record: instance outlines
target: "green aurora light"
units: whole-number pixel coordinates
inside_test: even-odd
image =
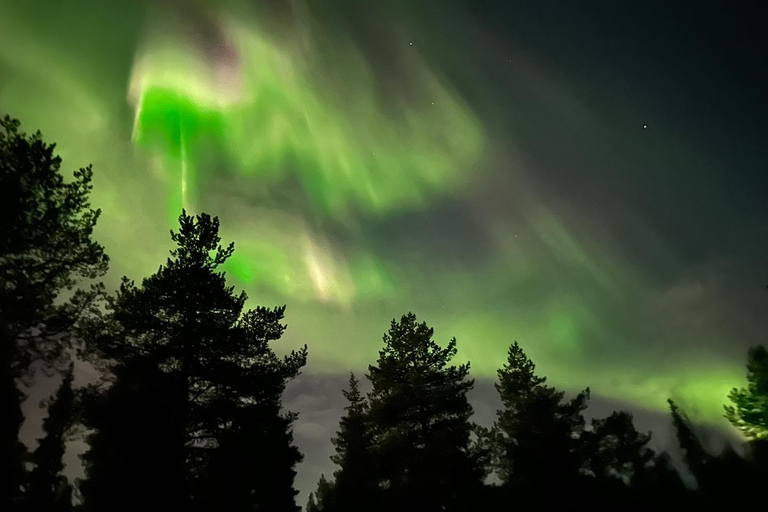
[[[653,269],[636,265],[633,254],[597,221],[547,189],[535,164],[516,154],[518,141],[498,129],[502,114],[477,105],[446,77],[476,69],[462,55],[463,41],[433,35],[456,58],[455,70],[438,65],[394,29],[391,40],[376,44],[398,47],[408,87],[382,85],[380,63],[370,61],[355,39],[328,27],[311,13],[323,8],[317,1],[296,13],[285,37],[277,37],[268,14],[243,2],[209,2],[200,11],[215,35],[197,40],[150,3],[116,2],[108,8],[93,0],[81,0],[77,9],[42,0],[0,4],[0,109],[20,118],[27,130],[40,128],[48,139],[57,141],[66,167],[95,164],[94,203],[104,210],[98,234],[113,260],[112,284],[124,273],[135,279],[154,272],[169,248],[167,233],[182,206],[221,216],[224,239],[237,242],[228,271],[257,303],[288,303],[288,345],[309,344],[311,373],[337,375],[372,362],[389,319],[411,309],[436,328],[438,338],[457,337],[461,357],[471,360],[474,376],[493,379],[509,344],[518,339],[553,384],[573,391],[589,385],[594,393],[662,412],[668,397],[686,400],[708,421],[718,421],[728,388],[742,383],[743,347],[726,347],[728,337],[738,332],[739,312],[717,301],[718,284],[688,273],[671,286],[660,284]],[[557,111],[557,122],[590,134],[596,146],[616,143],[615,130],[565,87],[517,57],[511,77],[544,118]],[[677,268],[678,256],[669,243],[627,211],[621,212],[643,243],[657,251],[664,268]],[[434,211],[459,202],[477,228],[457,231]],[[568,134],[543,134],[541,144],[569,151],[585,142]],[[406,251],[400,242],[439,231],[439,241]],[[506,83],[486,94],[497,100],[511,87]],[[435,222],[418,233],[413,226],[426,217]],[[532,122],[514,130],[534,134],[540,127]],[[428,26],[415,13],[407,26]],[[482,237],[469,257],[458,254]],[[671,153],[672,144],[659,142],[659,152]]]

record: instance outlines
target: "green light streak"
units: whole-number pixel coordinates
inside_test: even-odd
[[[650,265],[638,261],[598,228],[592,212],[569,212],[547,195],[546,183],[524,164],[506,159],[508,134],[488,133],[486,123],[406,41],[406,74],[417,92],[382,94],[377,69],[352,42],[306,20],[280,43],[269,35],[263,20],[249,11],[217,15],[217,21],[238,56],[222,67],[196,43],[172,29],[165,37],[155,30],[140,38],[146,7],[138,3],[83,0],[77,6],[34,0],[0,4],[0,109],[21,118],[27,130],[41,129],[48,140],[56,141],[67,170],[93,162],[95,171],[94,204],[104,210],[95,236],[105,244],[113,262],[110,286],[123,274],[138,279],[155,271],[169,249],[168,228],[183,205],[221,215],[224,241],[235,240],[236,252],[226,268],[235,285],[243,285],[257,304],[288,303],[288,341],[311,346],[311,373],[342,373],[363,368],[374,359],[388,320],[410,309],[436,328],[439,340],[457,336],[462,357],[471,361],[474,376],[493,378],[510,342],[517,339],[554,384],[573,391],[589,384],[596,393],[665,412],[665,398],[684,398],[708,420],[717,421],[728,390],[743,381],[743,354],[725,348],[745,341],[733,325],[708,319],[709,312],[724,311],[737,323],[739,316],[717,304],[701,306],[704,318],[693,317],[699,305],[665,301],[672,283],[658,283]],[[446,198],[467,199],[478,226],[492,241],[471,261],[426,249],[422,261],[409,260],[377,232],[366,232],[366,219],[410,212],[415,218]],[[551,101],[551,110],[592,138],[600,121],[564,87],[540,75],[535,82],[517,84]],[[486,161],[500,162],[504,175],[530,173],[531,188],[508,194],[498,206],[468,199]],[[666,262],[675,260],[673,245],[650,229],[640,238]],[[547,147],[565,148],[578,142],[533,130]],[[463,233],[439,226],[461,250]],[[346,229],[344,243],[336,242],[329,232]],[[671,142],[663,158],[680,154]],[[124,45],[124,59],[114,55]]]
[[[137,56],[130,88],[136,111],[134,139],[137,144],[163,153],[170,160],[180,157],[182,132],[187,136],[188,160],[195,161],[203,138],[219,145],[230,169],[265,184],[276,185],[293,176],[298,178],[313,205],[330,217],[346,216],[352,207],[379,214],[398,209],[425,206],[430,196],[455,193],[470,180],[470,170],[477,168],[485,145],[480,123],[458,98],[423,65],[415,69],[428,102],[417,105],[395,104],[399,119],[395,120],[377,93],[372,72],[361,56],[349,45],[334,42],[333,59],[345,63],[343,82],[350,84],[346,94],[323,85],[324,75],[315,63],[327,57],[315,54],[309,47],[281,47],[264,36],[255,25],[246,25],[223,16],[221,23],[238,50],[237,69],[218,71],[193,51],[183,38],[175,40],[167,34],[150,36],[145,50]],[[187,182],[191,194],[198,195],[191,181]]]

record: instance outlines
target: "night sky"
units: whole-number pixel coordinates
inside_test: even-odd
[[[68,171],[92,162],[95,172],[93,202],[104,211],[95,235],[111,255],[110,287],[124,274],[137,280],[157,270],[172,245],[168,233],[182,208],[220,216],[225,241],[236,241],[236,252],[227,269],[232,284],[247,291],[253,304],[286,304],[288,329],[278,352],[308,344],[310,356],[304,375],[289,387],[286,406],[302,413],[294,434],[306,457],[297,482],[304,498],[322,472],[331,473],[330,442],[343,406],[340,390],[350,370],[361,372],[374,360],[390,320],[410,310],[433,327],[440,342],[456,336],[461,360],[470,360],[479,385],[473,396],[479,421],[490,422],[497,402],[491,383],[511,341],[517,340],[553,384],[571,392],[590,385],[597,407],[628,407],[658,431],[668,396],[680,401],[697,420],[718,425],[728,389],[743,382],[746,347],[763,342],[768,328],[768,127],[768,33],[756,2],[403,0],[232,0],[204,1],[0,0],[0,108],[56,143]]]

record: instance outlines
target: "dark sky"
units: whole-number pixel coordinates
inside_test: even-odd
[[[21,119],[28,132],[40,128],[72,169],[93,162],[96,174],[94,202],[104,210],[97,235],[112,257],[111,286],[124,274],[136,280],[156,270],[170,247],[167,231],[181,206],[221,216],[225,239],[235,241],[237,252],[228,269],[233,284],[246,290],[254,304],[287,304],[288,332],[278,351],[308,344],[311,358],[303,377],[288,389],[287,406],[302,413],[295,436],[306,457],[297,482],[303,493],[311,490],[321,472],[330,473],[330,441],[343,405],[340,389],[350,370],[361,372],[374,358],[390,319],[411,310],[434,327],[439,340],[458,338],[460,360],[470,360],[479,385],[473,396],[479,422],[490,423],[497,400],[491,383],[510,343],[517,339],[554,384],[572,392],[590,385],[598,413],[626,406],[666,444],[665,398],[679,399],[699,420],[717,425],[728,388],[741,384],[746,347],[765,340],[768,273],[767,137],[768,35],[759,2],[655,1],[322,1],[99,1],[0,0],[0,110]],[[26,439],[35,437],[35,421],[29,422]]]

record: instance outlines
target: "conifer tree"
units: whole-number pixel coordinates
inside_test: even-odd
[[[564,393],[546,385],[546,378],[536,375],[534,364],[527,356],[516,341],[509,349],[507,362],[498,372],[499,381],[496,385],[504,408],[497,412],[496,433],[496,467],[503,485],[523,493],[535,493],[549,487],[572,488],[578,480],[584,462],[580,447],[580,440],[585,424],[582,414],[589,396],[588,389],[569,400],[564,400]]]
[[[733,388],[727,397],[733,405],[725,406],[725,416],[731,424],[742,432],[746,438],[752,441],[768,441],[768,350],[763,346],[751,347],[748,353],[747,372],[747,378],[748,384],[746,388]]]
[[[348,402],[345,415],[340,419],[340,427],[336,437],[331,440],[337,451],[330,459],[340,468],[334,474],[333,482],[328,481],[322,475],[316,493],[312,496],[308,510],[322,510],[328,512],[350,512],[364,509],[369,510],[377,510],[381,503],[380,498],[381,491],[377,481],[376,459],[374,455],[374,438],[367,400],[359,389],[359,383],[354,374],[350,374],[348,389],[342,391]]]
[[[596,478],[616,479],[628,485],[638,484],[651,478],[649,474],[654,472],[656,464],[656,454],[648,445],[651,439],[650,433],[642,433],[637,431],[633,423],[633,418],[630,413],[623,411],[616,411],[606,418],[593,419],[591,423],[591,429],[582,435],[588,469]]]
[[[191,504],[186,479],[185,461],[186,453],[183,421],[181,415],[182,405],[186,397],[182,392],[177,380],[149,360],[132,361],[131,366],[119,365],[112,369],[112,383],[107,383],[107,390],[100,389],[104,384],[91,386],[80,398],[85,415],[85,425],[92,431],[86,439],[89,448],[81,457],[85,467],[85,478],[78,485],[83,501],[83,512],[133,512],[149,507],[155,510],[190,510]]]
[[[753,489],[763,485],[765,474],[747,450],[747,457],[740,456],[728,442],[718,453],[710,453],[705,447],[704,441],[691,420],[674,401],[668,400],[677,437],[683,456],[683,460],[696,482],[699,502],[709,507],[749,506],[754,504]]]
[[[108,262],[101,246],[91,239],[100,211],[91,209],[89,200],[92,172],[90,166],[76,171],[72,181],[66,182],[60,170],[61,160],[54,153],[55,146],[45,142],[39,132],[30,136],[20,131],[20,122],[5,115],[0,121],[0,222],[3,231],[0,237],[0,419],[0,510],[10,510],[19,505],[24,474],[23,463],[25,449],[19,440],[19,429],[23,420],[20,403],[25,398],[18,388],[18,380],[27,376],[30,362],[42,359],[49,363],[58,360],[67,348],[68,332],[83,314],[89,312],[92,302],[101,290],[97,287],[88,292],[78,290],[68,302],[59,300],[62,291],[73,289],[80,280],[100,277],[106,270]]]
[[[450,364],[456,353],[456,340],[452,339],[444,349],[433,340],[433,330],[424,323],[418,323],[414,314],[409,313],[397,321],[393,320],[376,364],[369,366],[368,377],[373,387],[368,399],[370,420],[374,430],[375,468],[383,494],[382,504],[390,509],[430,512],[442,510],[469,510],[486,474],[482,462],[471,446],[472,424],[470,420],[472,409],[467,399],[467,392],[473,387],[473,380],[468,378],[469,364],[454,366]]]
[[[711,457],[706,451],[701,441],[695,432],[691,423],[687,416],[671,398],[668,402],[670,408],[673,425],[680,448],[682,452],[684,461],[691,472],[697,480],[701,480],[700,484],[704,483],[708,480],[709,468],[711,461]]]
[[[63,459],[67,434],[73,422],[74,391],[72,386],[73,380],[73,372],[71,366],[65,373],[61,384],[53,400],[48,407],[48,415],[43,422],[43,429],[45,436],[40,439],[38,447],[33,453],[31,458],[34,465],[29,477],[29,481],[26,491],[26,503],[29,510],[39,511],[64,512],[72,509],[72,489],[67,479],[62,473],[64,466]]]
[[[220,245],[219,220],[204,214],[194,217],[182,212],[179,231],[171,234],[176,246],[166,264],[138,286],[125,278],[116,297],[110,300],[108,314],[92,327],[91,345],[101,358],[119,362],[123,369],[116,384],[128,394],[141,374],[134,368],[146,367],[166,383],[157,391],[170,393],[153,401],[170,406],[174,419],[164,427],[173,445],[168,447],[172,453],[182,453],[181,464],[169,464],[182,472],[191,509],[208,510],[227,505],[228,510],[260,510],[295,511],[293,482],[294,466],[301,458],[291,441],[290,427],[295,416],[280,414],[281,394],[287,381],[295,377],[306,362],[306,348],[279,358],[269,345],[282,336],[284,307],[271,309],[260,307],[244,312],[245,293],[235,294],[220,268],[234,251],[233,243],[225,248]],[[122,493],[136,486],[129,474],[124,481],[118,481]],[[92,440],[95,445],[108,446],[97,431]],[[124,418],[129,425],[134,421],[143,424],[144,418]],[[262,456],[265,466],[255,471],[254,465]],[[93,468],[110,462],[92,460]],[[106,425],[100,431],[120,428]]]
[[[336,510],[335,505],[335,498],[333,494],[333,484],[328,481],[324,475],[321,475],[318,484],[317,490],[309,495],[308,502],[305,508],[306,512],[331,512]]]

